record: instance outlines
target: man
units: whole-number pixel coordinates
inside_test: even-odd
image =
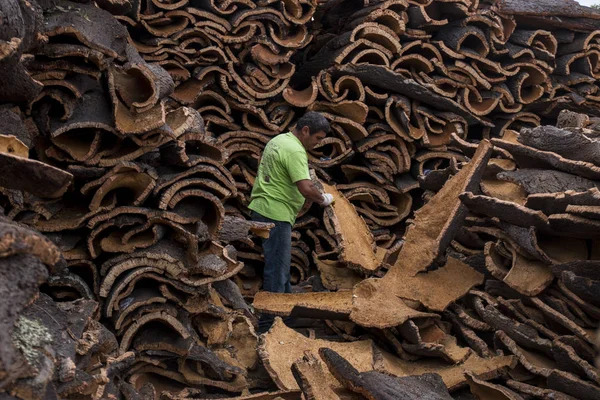
[[[271,292],[287,293],[291,292],[290,277],[291,253],[291,232],[297,215],[306,201],[316,202],[322,206],[329,206],[333,201],[333,196],[329,194],[322,195],[310,179],[308,165],[307,150],[313,149],[326,135],[330,129],[329,123],[319,112],[309,112],[299,119],[293,132],[278,135],[267,144],[263,153],[252,192],[250,206],[253,220],[275,224],[268,239],[262,239],[265,260],[263,284],[263,290]],[[259,332],[266,332],[273,322],[273,317],[263,315],[259,323]]]

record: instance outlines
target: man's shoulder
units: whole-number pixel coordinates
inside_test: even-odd
[[[304,147],[299,142],[296,138],[292,136],[293,134],[289,132],[283,133],[276,136],[270,141],[288,155],[293,153],[300,152],[305,153]]]

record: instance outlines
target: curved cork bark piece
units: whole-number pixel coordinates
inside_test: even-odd
[[[516,163],[522,168],[553,169],[581,176],[582,177],[594,180],[600,179],[600,168],[588,162],[578,161],[574,161],[563,157],[556,153],[540,150],[517,143],[512,143],[505,140],[497,139],[492,139],[493,144],[508,151],[513,157]]]
[[[90,160],[97,155],[98,151],[108,151],[104,148],[100,149],[100,136],[105,137],[118,136],[117,131],[115,130],[111,115],[110,104],[102,88],[98,87],[85,93],[78,102],[69,119],[65,121],[51,120],[49,129],[52,143],[60,149],[67,153],[73,160],[81,162]]]
[[[541,311],[546,318],[563,327],[571,332],[576,336],[585,341],[591,344],[594,344],[594,340],[591,333],[577,325],[577,324],[561,313],[548,305],[543,301],[539,298],[531,298],[531,302]]]
[[[434,39],[441,41],[448,47],[454,51],[464,55],[472,53],[485,57],[489,52],[489,45],[484,31],[477,27],[469,25],[465,26],[458,26],[455,24],[448,24],[441,28]]]
[[[306,352],[302,359],[295,361],[292,365],[292,371],[297,382],[303,394],[307,400],[340,400],[340,398],[331,388],[327,383],[325,379],[325,365],[316,357],[310,352]]]
[[[222,202],[218,197],[204,190],[194,188],[188,189],[180,191],[170,199],[169,203],[163,205],[159,205],[159,209],[168,210],[181,216],[188,219],[194,218],[196,221],[200,221],[207,227],[210,238],[216,238],[222,227],[225,214],[225,210]]]
[[[105,202],[104,199],[113,191],[118,203],[122,203],[122,199],[130,200],[130,204],[118,204],[125,206],[140,206],[152,192],[156,184],[157,175],[154,169],[150,167],[130,162],[121,162],[114,167],[101,178],[87,183],[81,189],[81,193],[85,195],[89,194],[94,190],[95,192],[89,206],[91,211],[95,211]]]
[[[285,88],[282,93],[283,98],[289,103],[297,107],[307,107],[313,104],[316,100],[319,93],[317,81],[313,78],[309,86],[304,89],[300,89],[296,90],[290,87]]]
[[[504,349],[513,354],[518,358],[519,362],[525,369],[533,374],[545,377],[547,378],[558,365],[554,359],[533,351],[526,350],[520,346],[505,333],[501,329],[495,333],[494,338],[495,347],[498,349]]]
[[[360,372],[334,350],[327,348],[321,348],[319,352],[333,376],[347,388],[364,396],[368,399],[380,399],[384,400],[421,398],[425,400],[447,400],[452,398],[440,376],[436,374],[424,374],[420,376],[408,377],[393,377],[378,371]]]
[[[59,198],[66,192],[73,182],[73,175],[63,170],[42,162],[36,160],[32,160],[8,153],[0,152],[0,163],[3,173],[0,177],[0,186],[10,189],[25,191],[42,198]]]
[[[549,224],[548,217],[541,212],[524,207],[512,202],[500,200],[492,197],[476,195],[472,193],[467,192],[460,194],[459,198],[468,209],[473,212],[479,214],[492,218],[497,218],[511,224],[527,228],[532,226],[543,230],[547,229]]]
[[[362,64],[358,65],[346,64],[339,67],[339,71],[334,74],[342,74],[358,77],[365,84],[372,86],[391,90],[401,95],[416,99],[437,109],[448,111],[452,112],[464,118],[470,124],[476,122],[486,124],[486,123],[453,100],[447,98],[439,95],[427,89],[413,81],[406,80],[400,75],[382,66]],[[384,81],[386,86],[382,86]]]
[[[579,276],[570,270],[566,270],[561,273],[559,277],[560,277],[566,287],[572,292],[582,299],[595,305],[600,307],[600,303],[597,296],[600,289],[600,280],[586,277],[587,276]],[[588,262],[587,265],[591,265]]]
[[[142,113],[151,109],[161,100],[173,92],[174,88],[174,83],[171,77],[161,66],[148,64],[141,59],[137,60],[131,60],[125,68],[116,67],[110,70],[112,75],[112,81],[114,85],[114,90],[119,99],[120,104],[137,113]]]
[[[472,394],[481,399],[500,400],[524,400],[521,396],[511,390],[500,385],[491,383],[477,378],[471,374],[467,374],[467,380]]]
[[[184,169],[180,167],[172,166],[158,166],[157,171],[158,177],[156,186],[153,194],[157,195],[162,192],[167,190],[170,186],[184,179],[192,180],[197,179],[209,180],[213,181],[221,186],[221,191],[224,189],[229,191],[233,197],[237,195],[237,190],[235,180],[230,171],[225,168],[222,163],[204,158],[201,162],[199,159],[196,165]]]
[[[575,400],[577,399],[564,393],[554,390],[549,389],[545,389],[530,385],[525,383],[512,380],[507,380],[506,385],[510,388],[522,394],[532,396],[543,399],[568,400]]]
[[[414,322],[410,321],[399,328],[402,335],[406,334],[407,326],[411,326],[416,329],[407,336],[415,336],[406,339],[412,343],[402,342],[402,347],[407,353],[430,358],[440,358],[452,364],[458,364],[464,362],[472,352],[471,348],[459,346],[455,337],[447,333],[446,330],[435,322],[428,326],[417,326]]]
[[[345,290],[351,290],[357,284],[363,280],[363,277],[355,271],[348,268],[342,263],[336,260],[321,259],[318,255],[318,253],[313,252],[313,260],[319,272],[323,286],[327,289],[332,291]]]
[[[377,271],[381,266],[381,264],[375,255],[374,249],[375,245],[373,235],[364,221],[358,214],[353,205],[340,193],[336,187],[322,183],[325,192],[334,195],[334,203],[329,207],[325,211],[333,226],[334,233],[332,234],[336,237],[340,251],[340,261],[345,263],[349,267],[356,270],[371,273]]]
[[[84,4],[75,9],[68,9],[69,2],[64,2],[63,8],[68,10],[66,13],[58,9],[53,9],[45,18],[45,29],[44,34],[51,38],[56,37],[60,40],[61,37],[68,36],[73,36],[77,41],[90,48],[98,51],[110,57],[123,61],[127,59],[126,50],[128,33],[125,27],[115,20],[110,13],[91,5]]]
[[[596,187],[583,192],[570,192],[532,195],[528,196],[527,202],[524,206],[542,211],[547,215],[565,213],[567,208],[569,205],[578,206],[586,206],[595,207],[600,206],[600,192]]]
[[[525,296],[535,296],[539,294],[549,286],[553,282],[554,278],[552,271],[547,263],[540,261],[532,260],[528,259],[520,254],[515,249],[511,249],[512,255],[512,264],[511,268],[503,279],[505,283]]]
[[[151,108],[141,113],[135,113],[129,110],[121,101],[115,91],[114,75],[112,72],[109,76],[109,87],[114,108],[114,113],[115,127],[121,134],[126,135],[142,134],[148,132],[158,129],[164,126],[166,122],[166,115],[164,102],[160,102]]]
[[[558,362],[562,369],[586,378],[598,384],[600,379],[598,369],[578,355],[574,348],[556,339],[553,342],[553,347],[552,352],[555,359]]]
[[[513,340],[519,345],[533,350],[537,350],[546,354],[551,355],[551,341],[540,336],[538,330],[526,324],[513,320],[500,312],[497,308],[492,305],[487,305],[479,312],[482,319],[491,326],[497,330],[502,330]]]
[[[583,239],[598,238],[600,235],[600,221],[596,220],[577,216],[565,213],[566,214],[554,214],[548,217],[549,225],[552,230],[552,233],[557,236],[565,236]]]
[[[596,188],[598,184],[592,180],[568,173],[552,170],[523,168],[515,171],[504,171],[497,174],[498,179],[514,183],[520,185],[529,194],[556,193],[569,191],[584,192],[589,189]]]
[[[20,139],[13,135],[8,135],[0,134],[0,153],[13,155],[18,157],[25,158],[25,159],[29,158],[29,149]],[[1,130],[4,131],[4,129]]]
[[[321,292],[299,293],[292,294],[286,293],[259,292],[254,296],[253,307],[262,313],[273,314],[279,316],[303,317],[334,320],[340,319],[345,320],[349,317],[352,307],[352,291],[341,291],[337,292]]]
[[[547,380],[547,384],[548,388],[560,391],[579,399],[584,400],[593,400],[600,396],[600,389],[598,386],[578,378],[574,375],[564,371],[554,370]]]
[[[67,300],[75,300],[80,299],[93,300],[96,298],[92,290],[84,280],[78,275],[67,272],[64,272],[60,275],[54,275],[48,278],[47,284],[49,289],[48,290],[56,299],[64,301]]]
[[[375,353],[373,342],[369,340],[359,341],[348,343],[331,342],[318,339],[310,339],[286,327],[280,318],[276,318],[273,326],[267,334],[261,336],[258,349],[260,357],[267,371],[280,390],[294,390],[298,388],[290,367],[295,361],[302,358],[307,351],[317,355],[319,349],[324,347],[329,348],[344,356],[356,368],[360,371],[368,371],[373,370]],[[334,391],[341,386],[332,375],[325,371],[325,380]]]
[[[140,308],[153,304],[162,304],[166,303],[167,299],[161,296],[161,294],[159,290],[155,288],[137,288],[121,302],[119,309],[113,316],[114,326],[116,330],[120,330],[124,322],[130,314]]]
[[[482,358],[473,353],[469,357],[465,362],[455,365],[450,365],[446,362],[441,360],[427,360],[405,361],[386,353],[382,353],[383,358],[380,366],[378,366],[377,370],[400,377],[414,376],[427,373],[431,373],[440,375],[448,390],[452,392],[466,385],[467,381],[465,375],[466,373],[470,373],[482,379],[493,379],[505,375],[509,370],[514,368],[517,364],[517,359],[513,356],[496,356],[489,358]]]
[[[228,156],[228,152],[220,146],[214,138],[205,134],[197,132],[188,132],[178,137],[178,141],[172,141],[168,143],[160,149],[161,157],[168,165],[191,167],[204,163],[224,163]]]
[[[565,129],[561,129],[551,126],[543,126],[532,129],[525,129],[521,131],[518,139],[520,143],[544,151],[553,152],[569,159],[587,162],[600,166],[600,156],[597,154],[600,149],[600,142],[588,137],[584,133]]]

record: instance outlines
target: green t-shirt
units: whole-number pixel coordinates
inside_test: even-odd
[[[310,179],[307,154],[305,148],[297,137],[293,133],[289,132],[277,136],[268,142],[263,152],[257,175],[251,195],[251,201],[249,208],[266,217],[274,220],[288,222],[293,225],[297,215],[305,201],[295,183],[301,180]]]

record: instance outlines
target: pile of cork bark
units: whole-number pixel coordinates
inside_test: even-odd
[[[0,5],[0,297],[0,399],[202,399],[232,397],[243,399],[306,399],[600,398],[594,336],[600,319],[598,256],[595,246],[600,234],[599,86],[600,16],[569,1],[486,1],[466,0],[312,1],[104,0],[74,2],[53,0],[5,0]],[[293,230],[293,295],[260,293],[262,258],[259,238],[267,237],[270,225],[248,221],[246,208],[262,150],[270,138],[293,127],[295,119],[307,110],[321,111],[331,123],[333,133],[308,155],[316,182],[337,199],[331,208],[305,207]],[[257,336],[255,310],[293,318],[287,326],[279,318],[268,334]]]

